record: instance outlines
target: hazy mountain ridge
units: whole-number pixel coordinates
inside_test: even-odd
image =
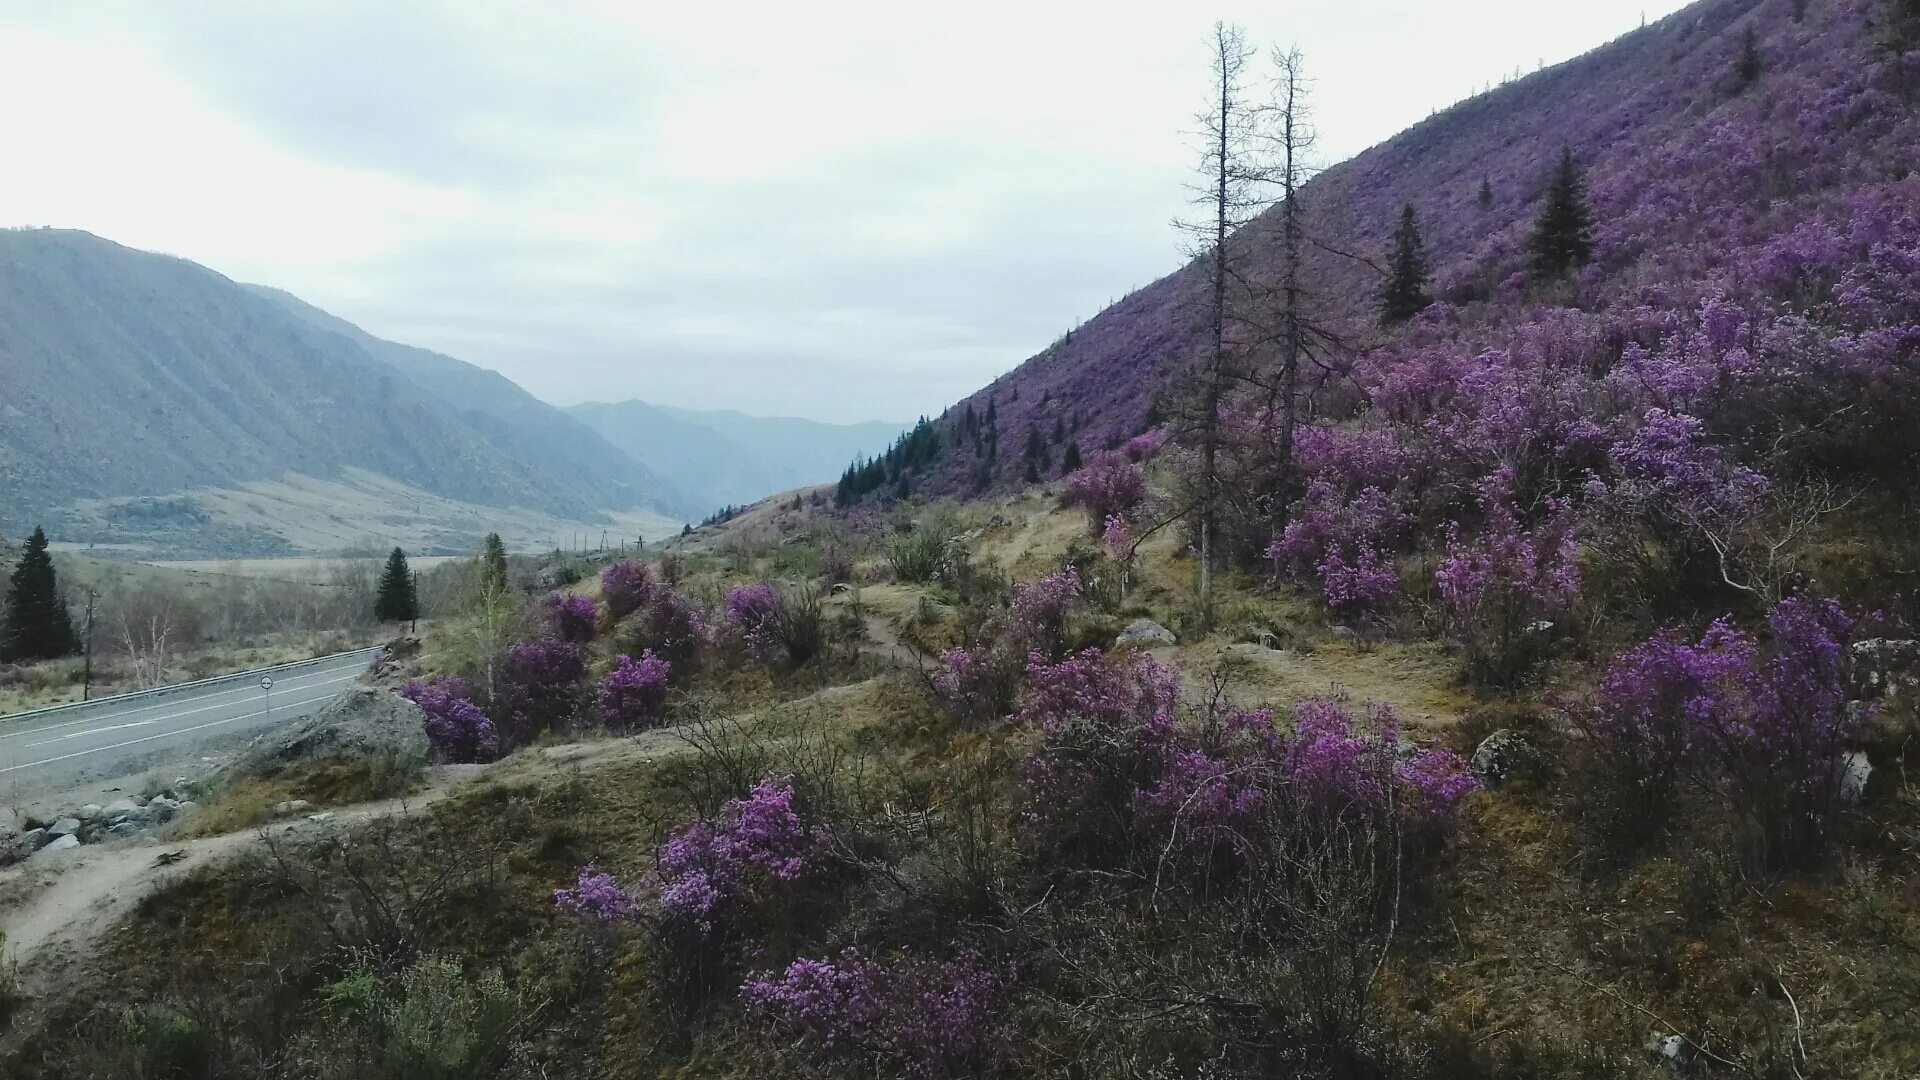
[[[849,457],[879,453],[904,427],[884,422],[840,425],[795,418],[760,418],[729,410],[699,411],[630,400],[616,403],[586,402],[566,410],[625,452],[706,497],[715,504],[744,504],[794,487],[831,482]]]

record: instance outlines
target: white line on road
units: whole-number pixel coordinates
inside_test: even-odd
[[[59,730],[64,728],[96,724],[100,721],[138,713],[140,708],[56,724],[0,734],[0,741]],[[285,688],[289,690],[309,689],[358,678],[363,674],[364,670],[356,669],[329,679],[307,681],[308,675],[295,676],[301,681],[299,685]],[[198,708],[152,717],[148,723],[201,713],[215,708],[232,707],[235,703],[204,705]],[[224,696],[232,692],[224,691],[217,694],[196,695],[186,700],[190,702],[202,702],[211,697]],[[257,694],[265,694],[257,685],[245,688]],[[149,704],[145,709],[161,707],[156,704]],[[43,743],[34,743],[27,746],[45,745]],[[112,730],[110,727],[96,730]],[[312,674],[327,674],[323,671]],[[91,732],[74,733],[83,735]]]
[[[0,768],[0,774],[128,747],[239,721],[257,718],[257,714],[248,714],[176,729],[123,742],[74,752],[50,758]],[[287,709],[297,708],[331,699],[335,695],[327,694],[318,697],[273,707],[269,714]]]
[[[358,662],[357,670],[365,671],[369,666],[363,655],[374,650],[369,649],[339,657],[331,657],[320,660],[295,661],[279,667],[238,673],[202,682],[209,682],[261,674],[280,675],[287,682],[339,670],[343,664]],[[195,701],[258,690],[258,682],[251,680],[229,689],[202,689],[195,683],[158,687],[135,694],[163,698],[171,691],[186,693]],[[91,714],[88,718],[67,723],[83,723],[136,713],[156,707],[158,703],[140,702],[117,702],[113,696],[90,703],[74,703],[59,708],[90,712],[86,707],[90,704],[110,708],[117,704],[125,706],[115,711]],[[23,713],[0,716],[0,723],[20,722],[31,726],[34,709]],[[57,725],[49,725],[35,730],[47,730]],[[296,667],[309,670],[295,671]]]

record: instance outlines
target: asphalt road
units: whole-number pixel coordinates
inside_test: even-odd
[[[308,716],[364,674],[379,652],[371,648],[322,661],[287,665],[230,679],[42,713],[0,718],[0,790],[12,793],[44,792],[85,783],[91,779],[131,774],[159,759],[183,754],[214,740],[248,733]],[[270,692],[259,685],[263,674],[273,679]]]

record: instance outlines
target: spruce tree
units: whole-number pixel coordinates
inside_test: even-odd
[[[481,583],[484,591],[496,594],[503,593],[507,590],[509,582],[507,556],[502,539],[497,532],[488,534],[484,541],[481,559]]]
[[[1478,197],[1479,206],[1484,211],[1491,210],[1495,201],[1495,194],[1488,178],[1484,178],[1479,190]]]
[[[1557,277],[1587,263],[1591,259],[1593,245],[1589,210],[1586,202],[1584,177],[1570,148],[1565,148],[1547,194],[1547,198],[1529,241],[1533,271],[1536,277],[1546,279]]]
[[[1077,442],[1069,442],[1062,458],[1061,471],[1064,474],[1072,473],[1082,467],[1082,456]]]
[[[1759,53],[1754,30],[1750,27],[1744,32],[1741,52],[1736,62],[1735,72],[1738,85],[1741,89],[1748,88],[1757,81],[1763,70],[1763,63]]]
[[[402,549],[396,546],[390,554],[379,583],[375,603],[376,618],[383,622],[408,622],[418,618],[418,601],[413,577]]]
[[[52,659],[72,654],[78,648],[68,612],[58,590],[55,572],[43,529],[36,527],[11,575],[6,601],[4,621],[0,621],[0,661],[26,661]]]
[[[1394,249],[1390,261],[1388,282],[1380,298],[1380,320],[1383,325],[1391,326],[1406,322],[1433,303],[1426,290],[1431,274],[1413,206],[1409,203],[1404,206],[1399,224],[1393,232]]]

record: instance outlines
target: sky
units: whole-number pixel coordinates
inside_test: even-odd
[[[1172,220],[1184,213],[1198,153],[1190,133],[1207,94],[1207,36],[1215,18],[1242,24],[1253,43],[1298,46],[1307,57],[1322,163],[1336,162],[1499,80],[1571,57],[1684,6],[1672,0],[1243,2],[887,4],[357,0],[201,0],[188,4],[98,2],[0,5],[0,224],[69,227],[203,263],[235,279],[281,287],[376,334],[496,369],[554,404],[626,399],[843,422],[936,413],[1183,259]]]

